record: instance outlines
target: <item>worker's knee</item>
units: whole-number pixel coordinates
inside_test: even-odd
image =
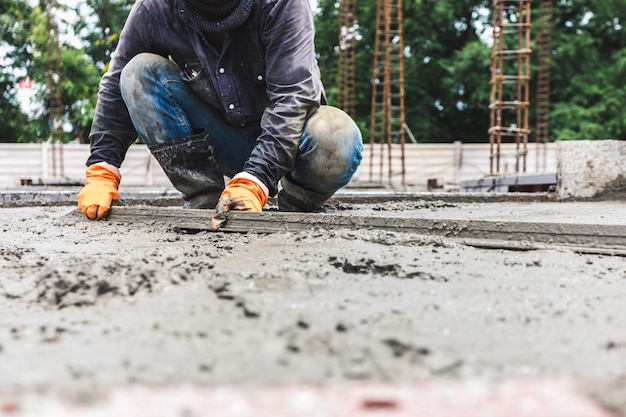
[[[139,92],[156,80],[165,80],[179,77],[180,70],[175,63],[159,55],[150,53],[141,53],[132,58],[126,65],[121,72],[120,77],[120,91],[125,99],[130,97],[129,94]]]
[[[282,199],[279,195],[279,204],[284,210],[295,211],[314,211],[335,192],[349,182],[356,171],[361,161],[363,145],[361,133],[354,121],[344,112],[336,108],[328,106],[323,106],[312,115],[306,123],[298,153],[293,170],[287,174],[283,182]]]
[[[328,177],[331,182],[347,183],[355,172],[361,162],[363,145],[361,132],[355,122],[344,112],[337,108],[329,106],[323,106],[307,120],[299,155],[306,159],[310,170],[324,176]]]

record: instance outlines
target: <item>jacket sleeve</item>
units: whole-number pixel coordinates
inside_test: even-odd
[[[268,10],[263,10],[261,34],[265,49],[266,80],[269,103],[263,114],[260,125],[261,133],[257,140],[257,144],[243,169],[260,179],[270,189],[270,195],[276,194],[278,181],[293,168],[305,123],[309,116],[319,108],[323,93],[323,89],[315,55],[313,14],[308,0],[279,0],[269,3]]]
[[[120,168],[129,146],[136,140],[137,134],[131,121],[130,116],[121,96],[119,84],[121,71],[131,58],[140,53],[149,49],[145,39],[149,39],[149,33],[151,25],[144,21],[147,13],[142,1],[140,0],[133,7],[128,17],[120,36],[120,40],[111,60],[107,71],[102,78],[99,85],[97,104],[90,134],[91,152],[86,164],[88,165],[99,162],[107,162]]]

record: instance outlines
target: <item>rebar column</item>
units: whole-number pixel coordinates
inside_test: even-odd
[[[546,163],[546,144],[549,139],[550,90],[550,70],[552,47],[552,16],[553,0],[541,0],[540,6],[538,31],[537,40],[537,74],[536,97],[536,121],[535,138],[537,149],[537,171],[545,171]]]
[[[370,131],[370,183],[373,179],[374,169],[374,160],[378,159],[378,175],[380,184],[386,183],[393,187],[396,174],[399,170],[401,184],[404,188],[406,175],[405,158],[405,134],[404,73],[403,17],[401,0],[377,0],[376,29],[372,84]],[[387,168],[387,181],[383,180],[385,164]]]
[[[493,39],[491,73],[490,127],[488,132],[490,137],[490,175],[497,175],[501,173],[500,163],[503,157],[501,143],[515,143],[515,173],[526,172],[526,158],[528,150],[529,122],[529,107],[530,57],[532,51],[530,45],[531,17],[531,0],[493,0]]]

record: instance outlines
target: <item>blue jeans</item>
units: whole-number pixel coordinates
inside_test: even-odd
[[[177,64],[158,55],[143,53],[132,59],[123,70],[120,82],[120,89],[134,125],[140,137],[149,147],[192,136],[200,130],[205,129],[209,132],[208,138],[222,174],[231,177],[242,170],[256,143],[256,138],[260,131],[258,126],[233,127],[212,107],[203,101],[183,78]],[[352,119],[342,111],[330,106],[321,106],[308,120],[303,131],[294,167],[282,180],[283,188],[293,189],[293,194],[325,201],[336,191],[348,183],[360,164],[363,144],[360,131]]]

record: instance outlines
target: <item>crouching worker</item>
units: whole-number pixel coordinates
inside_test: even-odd
[[[138,0],[129,14],[107,73],[102,78],[90,137],[91,151],[87,164],[85,185],[78,195],[78,207],[90,219],[106,218],[113,200],[118,200],[119,170],[129,146],[139,136],[148,147],[172,183],[184,196],[186,208],[217,208],[216,219],[224,219],[229,210],[261,211],[269,196],[277,195],[279,210],[309,212],[319,210],[325,201],[350,181],[361,160],[362,138],[359,129],[350,117],[339,109],[327,106],[314,51],[314,26],[309,0]],[[226,185],[223,176],[232,178]]]

